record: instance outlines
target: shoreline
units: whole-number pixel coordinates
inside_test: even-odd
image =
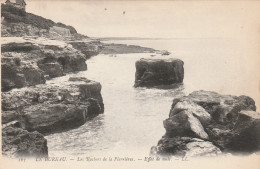
[[[102,88],[102,84],[83,77],[71,77],[67,80],[56,84],[48,83],[53,78],[65,76],[88,70],[87,60],[100,54],[108,55],[111,57],[117,57],[117,54],[149,53],[151,58],[158,55],[171,55],[168,51],[133,45],[110,43],[104,43],[101,41],[120,40],[162,40],[159,38],[138,38],[134,37],[130,38],[123,37],[119,38],[112,37],[96,39],[84,35],[78,34],[75,28],[61,23],[56,23],[52,21],[7,5],[1,4],[3,15],[1,24],[2,38],[1,48],[2,88],[2,133],[3,139],[2,154],[12,157],[35,156],[44,157],[48,156],[47,140],[43,137],[51,133],[58,133],[76,128],[83,125],[104,112],[105,107],[101,93]],[[224,131],[215,126],[215,122],[212,124],[214,129],[207,129],[208,121],[211,117],[206,113],[212,111],[212,117],[216,118],[216,112],[222,112],[221,117],[226,118],[226,111],[231,110],[231,118],[242,110],[249,108],[249,110],[255,111],[252,100],[244,97],[240,97],[232,96],[232,99],[227,99],[222,102],[217,102],[219,98],[224,96],[217,96],[213,98],[206,98],[206,106],[198,101],[198,105],[208,110],[206,111],[191,103],[191,107],[204,113],[202,117],[195,113],[186,112],[190,105],[180,105],[169,116],[172,118],[167,119],[165,123],[167,138],[163,138],[155,149],[159,149],[158,154],[164,154],[164,152],[172,154],[187,154],[186,149],[176,153],[168,142],[173,143],[173,148],[176,144],[181,142],[181,148],[187,146],[187,142],[198,144],[202,143],[217,155],[221,146],[215,147],[210,143],[206,142],[211,137],[213,137],[213,143],[221,145],[223,140],[217,139],[217,143],[215,143],[214,137],[219,137],[214,132],[219,129],[224,136],[227,133],[233,136],[233,133]],[[150,68],[144,62],[144,66],[140,68],[137,81],[150,86],[161,84],[161,77],[166,77],[165,72],[161,71],[160,64]],[[183,69],[175,67],[169,71],[174,73],[175,76],[165,84],[183,81]],[[251,117],[251,114],[246,113],[242,113],[242,117],[238,116],[244,122],[243,116],[250,116],[248,118],[258,125],[257,117]],[[229,128],[224,125],[224,130],[236,130],[237,128],[233,126]],[[172,109],[179,103],[179,99],[173,103]],[[159,74],[150,71],[153,69],[163,73]],[[116,156],[119,161],[129,161]],[[184,120],[185,123],[188,118],[187,126],[182,126]],[[176,116],[183,120],[174,121]],[[242,108],[238,107],[240,103],[246,106]],[[171,67],[171,64],[167,64],[165,68]],[[216,119],[222,124],[222,119]],[[253,131],[259,130],[253,126]],[[238,130],[244,128],[239,125]],[[252,136],[254,139],[259,136]],[[166,40],[171,40],[171,38],[166,38]],[[248,122],[249,129],[251,124]]]

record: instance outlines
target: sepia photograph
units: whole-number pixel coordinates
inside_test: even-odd
[[[169,167],[177,169],[214,168],[259,169],[260,161],[260,0],[213,0],[171,0],[144,0],[1,0],[1,139],[1,169],[17,168],[55,168],[59,166],[65,168],[122,168]]]

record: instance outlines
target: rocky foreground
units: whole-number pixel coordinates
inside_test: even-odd
[[[10,37],[3,38],[1,55],[2,95],[1,94],[2,104],[2,146],[3,154],[11,157],[24,156],[48,156],[47,140],[42,135],[68,130],[82,125],[87,121],[104,112],[104,107],[101,92],[101,84],[90,80],[84,77],[72,77],[66,81],[61,83],[47,83],[48,80],[68,74],[87,70],[86,60],[91,57],[96,55],[100,52],[101,48],[96,42],[91,40],[71,41],[66,41],[49,39],[45,37]]]
[[[100,83],[83,78],[74,77],[61,84],[39,85],[21,90],[15,90],[2,93],[2,119],[3,123],[8,123],[14,120],[17,120],[23,128],[29,131],[37,131],[44,134],[67,130],[68,129],[74,128],[83,124],[88,120],[104,112],[104,107],[101,93],[101,87]]]
[[[68,74],[87,70],[86,60],[93,56],[97,55],[101,49],[100,42],[79,34],[73,27],[60,23],[56,23],[50,20],[24,11],[6,4],[1,4],[1,69],[2,129],[2,154],[9,157],[30,156],[48,156],[47,140],[43,136],[54,132],[59,132],[77,127],[99,114],[104,112],[104,107],[101,92],[101,84],[87,79],[84,77],[71,78],[66,82],[51,84],[45,84],[48,80]]]
[[[204,156],[215,156],[224,153],[230,153],[239,154],[256,152],[260,150],[260,114],[256,112],[256,108],[254,100],[246,96],[240,96],[222,95],[215,92],[205,91],[195,91],[187,96],[173,100],[173,103],[170,111],[169,118],[164,121],[164,128],[166,129],[166,133],[158,143],[158,145],[151,148],[151,154],[155,155],[189,157]]]

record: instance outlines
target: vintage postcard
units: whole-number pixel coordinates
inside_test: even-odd
[[[260,163],[260,47],[260,1],[228,1],[203,1],[181,0],[171,1],[81,0],[1,0],[1,145],[2,143],[0,169],[15,168],[84,168],[142,168],[147,167],[154,168],[171,167],[176,169],[213,168],[259,169]]]

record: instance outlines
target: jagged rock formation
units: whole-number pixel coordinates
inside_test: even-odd
[[[104,107],[101,94],[101,85],[97,82],[91,81],[84,78],[72,78],[68,81],[61,84],[45,84],[47,80],[64,75],[68,73],[87,70],[86,59],[98,54],[100,50],[100,42],[93,42],[86,36],[81,35],[72,27],[61,23],[57,23],[39,16],[32,14],[5,4],[1,4],[1,37],[1,47],[2,103],[2,126],[3,130],[2,134],[3,146],[2,145],[3,154],[10,157],[27,156],[48,156],[47,141],[40,133],[46,134],[71,129],[83,124],[88,120],[104,112]],[[78,42],[82,45],[77,46]]]
[[[138,61],[137,61],[135,65],[136,65],[135,83],[135,87],[153,87],[161,85],[170,85],[176,83],[181,83],[183,82],[184,74],[184,67],[183,69],[184,62],[178,59],[142,59]]]
[[[2,45],[2,55],[1,59],[2,63],[2,91],[7,91],[13,88],[19,88],[27,86],[32,86],[38,84],[43,84],[47,79],[62,76],[67,73],[72,72],[87,70],[87,65],[85,62],[88,57],[98,54],[99,47],[94,44],[85,42],[78,42],[84,44],[84,48],[80,49],[85,53],[88,53],[88,55],[83,54],[82,52],[74,48],[70,45],[64,42],[63,46],[59,45],[52,45],[51,40],[46,39],[45,44],[41,44],[40,41],[27,41],[20,43],[7,43]],[[50,42],[50,45],[47,45],[48,41]]]
[[[164,121],[164,126],[166,130],[166,133],[158,143],[159,144],[151,149],[151,154],[181,156],[210,156],[219,154],[220,152],[243,153],[251,153],[260,150],[260,114],[256,112],[256,108],[254,100],[246,96],[241,96],[221,95],[215,92],[203,91],[196,91],[187,96],[173,100],[173,103],[170,111],[169,118]]]
[[[101,94],[101,84],[87,79],[83,77],[73,77],[68,80],[61,83],[48,83],[48,80],[71,73],[87,70],[86,58],[87,59],[100,53],[145,53],[149,52],[163,54],[156,50],[139,46],[115,44],[104,44],[99,41],[80,34],[71,26],[60,23],[56,23],[50,20],[24,11],[6,4],[1,4],[1,50],[2,100],[2,125],[3,155],[14,157],[21,156],[48,156],[47,142],[42,135],[71,129],[79,126],[83,124],[88,120],[104,112],[104,106]]]
[[[2,128],[2,154],[9,157],[22,157],[20,156],[27,157],[36,157],[34,156],[41,157],[46,157],[48,156],[48,152],[47,141],[43,136],[43,135],[36,131],[32,132],[29,132],[21,128],[14,127],[10,126]]]
[[[16,42],[4,42],[2,45],[1,70],[2,80],[2,126],[10,126],[7,124],[17,122],[19,126],[2,132],[3,140],[4,144],[2,148],[3,154],[10,157],[27,156],[35,156],[48,155],[46,140],[38,132],[45,134],[67,130],[77,127],[99,114],[104,112],[104,107],[101,94],[101,87],[100,83],[88,80],[84,78],[72,78],[68,81],[61,84],[45,84],[47,80],[56,77],[62,76],[68,73],[87,70],[86,59],[98,53],[99,47],[92,49],[95,44],[91,43],[90,47],[93,52],[87,56],[81,52],[88,49],[89,42],[84,42],[84,49],[79,50],[74,48],[68,42],[52,40],[44,38],[22,38],[11,40]],[[24,140],[20,137],[20,132],[22,135],[28,135],[28,139]],[[11,129],[12,133],[8,133]]]
[[[2,115],[3,123],[7,123],[13,120],[17,120],[23,128],[29,131],[37,131],[41,133],[51,133],[66,130],[77,127],[83,124],[88,120],[104,112],[104,107],[101,93],[101,87],[100,83],[89,80],[85,78],[70,78],[69,81],[63,82],[60,84],[39,85],[21,90],[6,92],[2,93]]]

